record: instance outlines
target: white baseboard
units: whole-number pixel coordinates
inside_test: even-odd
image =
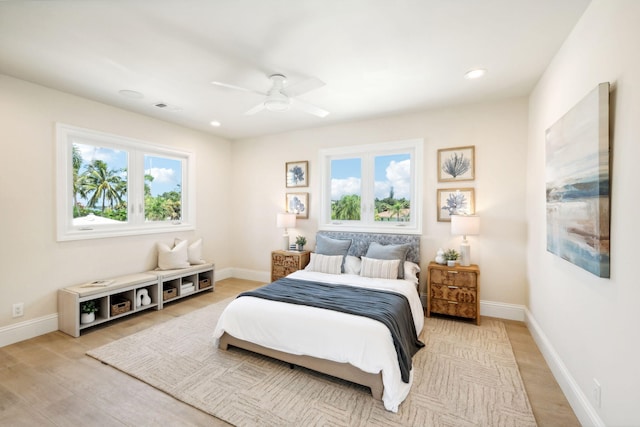
[[[246,269],[234,268],[232,277],[247,280],[255,281],[265,283],[270,283],[271,279],[270,272],[266,271],[261,271]]]
[[[214,282],[215,282],[233,277],[233,269],[231,268],[226,268],[222,269],[215,269],[214,274]]]
[[[58,330],[58,314],[56,313],[41,317],[21,322],[3,327],[0,328],[0,347],[6,346],[12,344]]]
[[[480,315],[510,320],[523,321],[525,320],[525,313],[526,307],[522,305],[511,304],[491,301],[484,301],[480,300]]]
[[[533,338],[544,357],[554,376],[561,388],[569,403],[581,424],[585,426],[604,427],[606,426],[591,403],[572,376],[562,360],[542,330],[530,311],[526,308],[525,312],[526,316],[525,321],[530,331]]]

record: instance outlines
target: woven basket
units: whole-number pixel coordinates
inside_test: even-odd
[[[210,287],[211,285],[210,279],[206,278],[199,280],[198,289],[202,289]]]
[[[176,288],[170,287],[172,288],[167,288],[163,290],[163,301],[166,301],[173,298],[177,296],[177,292]]]
[[[123,297],[113,297],[111,303],[111,316],[115,316],[120,314],[125,313],[131,310],[131,301]]]

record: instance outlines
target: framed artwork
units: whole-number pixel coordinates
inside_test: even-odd
[[[438,182],[464,181],[471,181],[475,179],[475,146],[467,146],[465,147],[458,147],[438,150]]]
[[[285,170],[286,174],[286,188],[297,187],[306,187],[309,185],[308,178],[308,161],[298,161],[296,162],[287,162]]]
[[[546,146],[546,230],[548,251],[601,278],[610,278],[610,198],[609,83],[601,83],[545,132]]]
[[[286,193],[286,211],[290,213],[295,213],[297,219],[307,219],[309,210],[309,193]]]
[[[447,189],[438,189],[437,192],[438,207],[437,220],[441,222],[451,222],[451,215],[460,214],[470,215],[475,213],[475,197],[473,188],[464,188],[456,189],[451,188]]]

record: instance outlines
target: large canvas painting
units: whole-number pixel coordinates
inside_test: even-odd
[[[610,274],[610,199],[609,144],[609,83],[602,83],[546,131],[546,199],[547,221],[547,250],[572,263],[600,277],[608,278]]]

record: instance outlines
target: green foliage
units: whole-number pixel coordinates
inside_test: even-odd
[[[90,195],[87,207],[95,207],[99,202],[101,206],[102,213],[107,206],[113,208],[123,203],[126,192],[126,181],[121,177],[125,170],[109,170],[107,163],[101,160],[93,160],[89,165],[84,173],[78,176],[78,193]]]
[[[96,304],[96,300],[88,300],[90,301],[85,301],[80,303],[80,311],[83,313],[91,313],[99,311],[99,309]]]
[[[386,220],[391,221],[409,221],[410,217],[407,211],[410,207],[410,201],[404,198],[395,200],[393,187],[391,188],[389,197],[382,199],[375,199],[375,220],[378,221]],[[361,199],[359,195],[346,195],[336,201],[332,201],[331,212],[331,220],[361,220]]]
[[[361,216],[361,199],[359,195],[346,195],[337,201],[332,201],[331,211],[331,219],[336,220],[360,220]]]
[[[449,249],[445,251],[444,256],[446,260],[457,260],[459,256],[458,252],[456,250],[452,249]]]
[[[296,238],[296,242],[295,240],[296,245],[304,246],[307,242],[307,241],[306,237],[302,236],[303,235],[298,235]]]
[[[101,160],[95,160],[88,164],[84,172],[80,173],[83,163],[82,157],[77,146],[73,145],[72,156],[73,178],[73,195],[74,203],[73,218],[83,217],[90,214],[125,222],[128,218],[128,206],[126,198],[127,190],[127,169],[108,169],[108,164]],[[181,189],[179,185],[175,191],[166,192],[153,198],[150,183],[154,180],[153,176],[146,174],[144,178],[145,214],[146,220],[153,221],[176,220],[181,219]],[[87,200],[87,206],[83,205],[78,201],[78,197]]]
[[[394,198],[394,190],[391,186],[389,195],[387,198],[375,200],[375,220],[378,221],[386,220],[391,221],[410,221],[410,216],[407,211],[410,207],[410,201],[404,198],[398,199]]]
[[[145,215],[146,219],[152,221],[177,220],[181,218],[181,196],[179,192],[173,191],[169,192],[166,192],[155,197],[148,195],[145,198]]]

